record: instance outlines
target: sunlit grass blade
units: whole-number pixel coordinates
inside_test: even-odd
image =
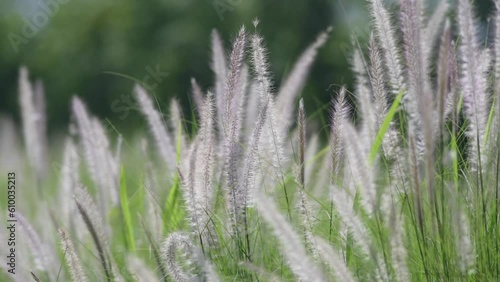
[[[383,121],[377,134],[369,154],[369,162],[371,165],[374,161],[379,150],[382,145],[383,140],[384,136],[389,128],[391,123],[393,120],[395,115],[399,108],[400,103],[405,92],[403,88],[396,97],[385,118]]]
[[[179,174],[175,172],[172,186],[167,197],[164,213],[164,224],[167,231],[172,231],[176,230],[184,219],[185,215],[185,211],[182,207],[182,198],[180,194],[180,181]],[[179,126],[178,129],[176,151],[176,166],[178,166],[180,162],[181,158],[181,146],[182,126]]]
[[[484,139],[484,143],[481,145],[485,146],[488,144],[489,134],[490,136],[490,131],[492,126],[495,113],[495,102],[492,103],[490,111],[488,118],[488,121],[486,127]]]

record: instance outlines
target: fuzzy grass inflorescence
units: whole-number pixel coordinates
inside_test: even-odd
[[[212,32],[212,67],[215,79],[213,89],[204,90],[193,77],[190,87],[194,103],[192,131],[188,131],[182,109],[177,100],[171,101],[167,120],[155,103],[156,99],[139,84],[134,88],[139,110],[147,121],[151,134],[137,142],[122,141],[121,135],[114,141],[98,119],[88,111],[81,98],[73,97],[71,132],[65,139],[61,165],[53,165],[57,179],[47,172],[49,158],[42,86],[32,86],[25,68],[20,70],[19,95],[27,164],[23,170],[24,186],[34,185],[38,192],[18,195],[33,205],[21,207],[17,219],[28,244],[18,247],[21,266],[15,278],[7,273],[0,278],[23,281],[244,281],[492,281],[500,276],[499,172],[500,160],[500,95],[500,12],[494,14],[493,41],[483,44],[473,6],[469,0],[459,0],[454,7],[444,0],[427,16],[426,0],[400,0],[399,9],[393,13],[382,0],[368,0],[374,29],[365,48],[356,41],[351,64],[356,78],[353,92],[342,86],[332,99],[328,142],[311,133],[315,121],[308,118],[301,92],[316,56],[328,39],[329,27],[303,52],[280,87],[274,85],[264,39],[259,33],[259,22],[255,20],[253,33],[243,26],[238,32],[230,50],[225,50],[222,38],[216,30]],[[11,122],[1,122],[0,132],[13,132]],[[1,134],[0,149],[15,144]],[[158,153],[159,159],[150,157],[151,151]],[[8,237],[3,229],[0,238]]]

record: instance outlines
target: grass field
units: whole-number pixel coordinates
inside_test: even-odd
[[[170,103],[168,112],[138,83],[133,90],[137,107],[151,130],[124,138],[110,122],[94,117],[81,98],[75,96],[71,102],[72,118],[66,137],[47,141],[43,88],[31,82],[26,68],[21,68],[19,76],[19,97],[22,127],[5,118],[0,120],[1,167],[6,184],[1,201],[4,228],[0,229],[2,281],[496,281],[500,275],[499,172],[500,146],[500,27],[500,13],[493,15],[487,43],[481,40],[473,6],[468,0],[459,0],[455,8],[442,0],[431,14],[423,17],[426,1],[402,0],[398,12],[392,16],[381,0],[369,0],[369,7],[373,20],[373,30],[368,47],[353,41],[352,69],[356,75],[355,89],[337,88],[331,105],[306,114],[301,95],[315,95],[302,92],[309,70],[332,29],[322,31],[297,60],[281,86],[275,86],[268,68],[266,48],[256,20],[252,29],[241,27],[227,52],[216,30],[212,34],[214,86],[205,91],[192,79],[193,110],[185,114],[176,100]]]

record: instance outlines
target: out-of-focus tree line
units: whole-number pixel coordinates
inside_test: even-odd
[[[353,75],[349,68],[349,54],[352,50],[351,35],[359,36],[363,45],[369,33],[369,17],[366,11],[366,2],[362,0],[150,0],[2,0],[0,4],[0,33],[2,37],[0,48],[0,115],[7,114],[18,118],[17,83],[19,66],[24,65],[29,68],[31,77],[43,80],[46,90],[49,125],[49,131],[59,130],[68,123],[70,97],[74,94],[80,95],[92,111],[102,118],[106,118],[122,131],[129,131],[142,122],[128,116],[137,115],[132,94],[134,79],[149,84],[156,96],[163,111],[168,109],[168,101],[175,96],[185,108],[184,114],[190,119],[190,78],[195,77],[205,91],[213,85],[213,74],[210,68],[210,31],[217,28],[226,43],[226,49],[230,49],[230,41],[242,25],[253,31],[252,20],[257,17],[261,21],[258,30],[265,38],[269,53],[269,60],[276,88],[292,66],[295,60],[320,31],[332,25],[333,31],[327,45],[323,47],[312,70],[307,84],[302,94],[310,114],[324,107],[342,84],[352,85]],[[485,16],[492,8],[491,1],[478,1]]]

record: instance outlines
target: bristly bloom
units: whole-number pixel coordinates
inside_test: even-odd
[[[61,239],[62,247],[64,253],[64,257],[68,266],[73,281],[78,282],[84,282],[88,281],[84,271],[80,260],[77,254],[74,246],[72,240],[68,237],[67,233],[64,229],[60,228],[58,231]]]
[[[461,78],[460,83],[463,95],[463,104],[465,113],[470,122],[467,133],[471,144],[469,161],[472,169],[477,170],[481,164],[477,161],[480,157],[485,162],[485,137],[486,127],[490,106],[490,99],[488,95],[487,88],[488,70],[490,66],[490,55],[488,49],[482,50],[480,44],[477,33],[477,20],[469,0],[460,0],[458,6],[458,23],[460,35],[460,55],[461,65],[460,72]]]
[[[134,90],[136,94],[137,101],[139,102],[140,109],[143,114],[146,118],[150,127],[150,129],[155,139],[157,147],[159,153],[169,170],[173,172],[175,165],[174,165],[176,157],[175,150],[173,144],[172,138],[167,130],[166,126],[164,123],[160,114],[154,106],[152,101],[148,95],[143,87],[136,85]]]
[[[32,86],[28,76],[28,70],[24,67],[20,68],[19,87],[19,100],[23,125],[23,131],[25,146],[32,168],[36,171],[37,181],[41,181],[45,178],[47,171],[47,155],[45,129],[46,129],[45,106],[43,90],[40,86],[35,89]]]

